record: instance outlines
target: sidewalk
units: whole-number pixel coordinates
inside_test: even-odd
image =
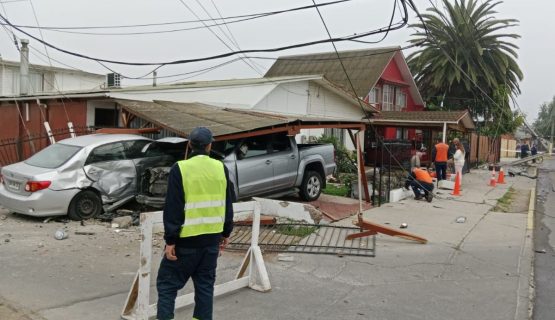
[[[373,258],[292,254],[294,262],[280,262],[272,253],[265,256],[272,286],[272,292],[262,293],[247,289],[215,299],[214,319],[439,319],[528,319],[529,287],[532,254],[531,235],[527,228],[527,212],[509,213],[490,212],[491,207],[511,187],[521,190],[529,190],[535,186],[535,181],[524,177],[507,178],[507,184],[492,188],[486,185],[491,173],[484,171],[474,171],[464,176],[462,196],[452,200],[448,190],[441,190],[432,203],[409,199],[364,211],[364,218],[396,228],[403,222],[408,224],[406,231],[427,238],[429,242],[424,245],[402,239],[379,235],[377,239],[377,256]],[[0,255],[3,259],[0,269],[0,296],[37,313],[36,319],[118,319],[138,262],[138,233],[113,235],[109,247],[96,237],[89,240],[72,236],[65,244],[66,248],[35,252],[23,251],[28,243],[33,244],[46,235],[51,236],[56,227],[47,223],[43,228],[33,227],[25,238],[14,235],[10,244],[0,244]],[[242,254],[225,253],[219,263],[218,282],[231,280],[241,262]],[[192,308],[178,310],[176,319],[191,319]],[[467,218],[465,223],[454,222],[459,215]],[[351,225],[352,218],[338,222],[343,225]],[[160,252],[157,248],[154,263],[157,267]],[[0,224],[0,236],[8,231]],[[155,287],[150,299],[155,302]],[[184,291],[191,291],[190,283]]]
[[[295,262],[277,262],[271,258],[268,264],[273,288],[272,292],[263,294],[247,290],[217,300],[215,308],[216,318],[225,319],[472,319],[528,319],[529,283],[532,256],[531,235],[526,229],[527,212],[511,213],[490,212],[491,207],[512,186],[517,189],[529,190],[535,186],[535,180],[520,177],[507,179],[507,184],[493,188],[486,186],[491,172],[475,171],[463,178],[463,195],[454,201],[446,199],[436,199],[431,203],[411,199],[365,211],[364,217],[374,222],[396,227],[404,222],[408,224],[407,231],[427,238],[430,242],[425,245],[381,235],[377,238],[377,257],[371,258],[295,255]],[[439,198],[448,198],[449,191],[440,190]],[[462,224],[454,222],[460,215],[468,219]],[[179,313],[186,317],[192,313],[190,309]],[[346,219],[341,224],[351,225],[351,219]]]

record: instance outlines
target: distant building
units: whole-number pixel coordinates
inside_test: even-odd
[[[72,69],[31,64],[29,66],[29,79],[28,94],[44,93],[74,90],[85,90],[100,89],[104,84],[106,80],[106,75],[98,74]],[[0,96],[15,96],[19,95],[20,89],[20,62],[10,61],[0,59]]]

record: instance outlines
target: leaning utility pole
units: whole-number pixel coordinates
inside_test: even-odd
[[[550,120],[551,130],[549,148],[549,155],[552,155],[553,145],[554,134],[555,120],[554,115],[555,117],[554,111],[555,107],[555,103],[552,103],[551,105]]]

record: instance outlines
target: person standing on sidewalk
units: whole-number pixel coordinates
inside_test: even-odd
[[[465,162],[465,150],[463,144],[461,143],[460,142],[458,138],[454,138],[453,142],[456,148],[456,150],[453,156],[454,162],[455,172],[456,174],[460,174],[460,183],[462,186],[462,172]]]
[[[448,157],[448,152],[449,146],[441,141],[443,140],[437,137],[436,144],[432,150],[432,161],[434,162],[436,171],[436,175],[438,182],[446,179],[446,173]]]
[[[220,249],[226,246],[233,227],[233,188],[229,180],[229,173],[223,163],[208,156],[214,140],[211,131],[204,127],[196,127],[189,135],[189,148],[193,150],[188,160],[179,161],[172,167],[169,175],[166,199],[163,215],[165,247],[156,282],[158,294],[157,319],[161,320],[174,319],[176,293],[184,287],[188,280],[192,278],[195,290],[195,306],[192,319],[211,320],[213,311],[213,296],[217,262]]]

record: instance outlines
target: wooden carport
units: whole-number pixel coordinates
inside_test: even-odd
[[[363,164],[362,153],[360,149],[361,144],[357,142],[357,137],[362,136],[366,128],[364,121],[355,121],[347,119],[327,118],[308,116],[284,115],[240,109],[228,108],[222,108],[201,103],[181,103],[166,101],[143,101],[119,99],[115,101],[121,109],[122,122],[125,128],[104,130],[104,132],[122,132],[133,133],[149,132],[164,130],[176,136],[187,138],[191,130],[198,126],[204,126],[210,129],[213,133],[216,141],[231,140],[282,132],[294,137],[301,129],[324,128],[333,128],[348,129],[353,143],[357,147],[358,161]],[[359,165],[358,174],[363,186],[367,201],[370,201],[366,178],[363,165]],[[141,119],[141,125],[137,128],[137,119]]]
[[[282,115],[229,108],[222,108],[200,103],[180,103],[164,101],[154,101],[150,102],[130,100],[116,100],[122,111],[122,118],[126,118],[125,127],[133,127],[133,118],[139,118],[144,120],[141,130],[148,128],[158,128],[169,131],[178,136],[187,138],[190,131],[196,126],[204,126],[210,129],[214,134],[216,141],[237,139],[281,132],[285,132],[289,135],[293,136],[299,133],[301,129],[322,128],[334,128],[347,129],[352,140],[357,150],[359,209],[358,218],[355,224],[360,227],[361,233],[352,235],[350,239],[372,235],[380,233],[404,238],[426,244],[427,240],[415,235],[372,223],[362,218],[362,192],[364,192],[366,201],[370,202],[370,198],[361,147],[361,141],[367,125],[363,120],[359,121],[291,115]]]

